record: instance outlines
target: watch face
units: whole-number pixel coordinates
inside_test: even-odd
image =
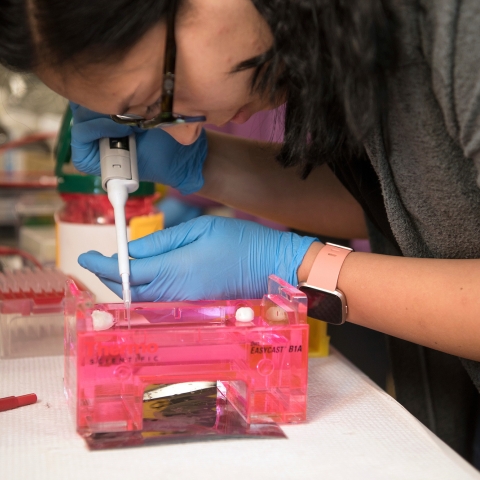
[[[341,292],[327,292],[305,285],[300,285],[298,288],[307,295],[308,303],[308,316],[333,324],[340,325],[345,322],[345,301]]]

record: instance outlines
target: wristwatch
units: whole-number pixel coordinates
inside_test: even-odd
[[[330,243],[326,243],[320,251],[315,259],[309,275],[306,282],[302,282],[298,285],[298,289],[305,293],[308,299],[308,316],[331,324],[340,325],[344,323],[346,319],[348,311],[345,295],[337,288],[337,284],[340,271],[344,261],[348,254],[354,251],[350,248],[341,246]]]

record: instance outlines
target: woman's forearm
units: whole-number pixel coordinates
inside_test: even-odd
[[[345,293],[349,308],[348,321],[455,355],[480,361],[480,260],[453,260],[405,258],[355,252],[347,257],[339,277],[339,288]],[[366,232],[361,208],[326,166],[316,169],[306,181],[301,181],[295,171],[281,168],[275,161],[278,145],[250,141],[213,133],[209,139],[210,149],[204,172],[206,184],[200,193],[207,197],[257,215],[272,219],[289,226],[321,234],[347,238],[364,236]],[[299,281],[305,280],[321,244],[317,242],[309,250],[298,272]]]
[[[302,180],[295,169],[281,167],[275,159],[279,148],[278,144],[253,141],[208,131],[209,152],[204,169],[205,184],[199,194],[216,201],[277,222],[293,228],[323,235],[334,236],[338,238],[365,238],[367,234],[363,212],[359,204],[341,184],[326,165],[314,170],[306,180]]]
[[[465,358],[480,361],[480,259],[466,260],[425,259],[398,257],[354,252],[347,256],[339,276],[338,287],[346,295],[348,306],[348,321],[432,348]],[[309,250],[298,272],[300,282],[305,280],[315,256],[322,244],[316,243]]]

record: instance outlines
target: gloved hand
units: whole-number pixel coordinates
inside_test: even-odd
[[[207,153],[207,141],[204,129],[200,136],[193,144],[185,146],[178,143],[167,133],[159,128],[148,130],[117,124],[106,115],[99,114],[71,102],[70,104],[73,114],[72,141],[72,160],[76,168],[85,173],[96,175],[100,175],[100,164],[98,139],[105,137],[121,137],[136,133],[139,180],[156,182],[174,187],[184,194],[196,193],[203,185],[202,169]]]
[[[129,243],[130,265],[131,273],[130,277],[132,301],[175,301],[212,299],[261,298],[267,291],[268,276],[273,273],[293,285],[298,285],[297,270],[314,238],[300,236],[293,233],[277,231],[252,222],[222,217],[204,216],[142,238]],[[79,256],[79,264],[96,274],[100,280],[121,298],[122,290],[117,257],[106,257],[97,252],[92,251]]]

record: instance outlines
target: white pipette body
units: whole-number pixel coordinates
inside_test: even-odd
[[[122,294],[127,316],[128,327],[130,328],[130,309],[131,303],[130,274],[128,248],[127,227],[125,215],[125,205],[129,194],[137,190],[139,186],[135,135],[120,138],[103,138],[99,139],[102,181],[103,188],[107,191],[109,199],[113,207],[116,227],[119,271],[122,281]]]

